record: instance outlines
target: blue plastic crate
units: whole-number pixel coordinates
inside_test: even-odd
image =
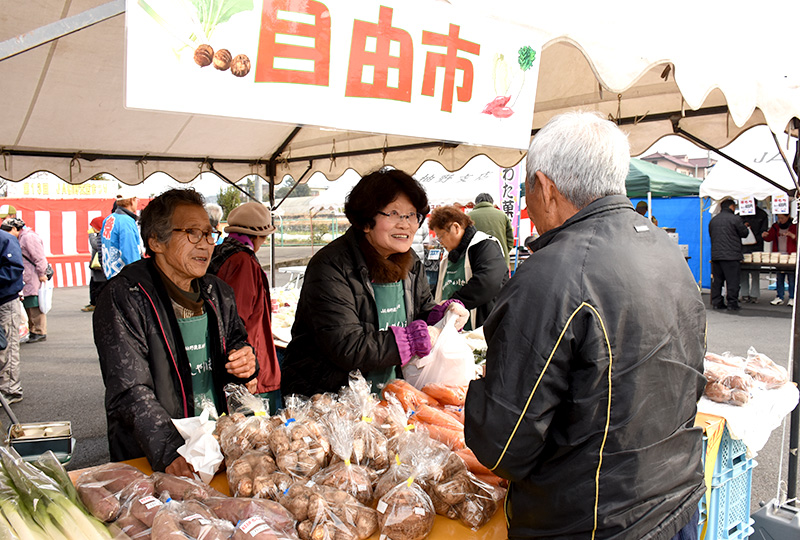
[[[704,522],[708,521],[705,540],[734,540],[748,538],[753,532],[753,521],[749,516],[751,494],[752,470],[756,463],[753,459],[745,460],[742,468],[728,480],[712,486],[710,497],[710,508],[706,508],[706,496],[702,498],[699,505],[700,515],[699,531],[701,534]]]
[[[746,445],[740,440],[735,440],[731,438],[727,426],[725,426],[719,448],[712,478],[712,486],[716,486],[728,481],[737,476],[748,467],[748,460],[746,454]]]

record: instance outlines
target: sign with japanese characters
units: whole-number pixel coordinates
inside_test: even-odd
[[[529,143],[543,37],[526,29],[473,14],[468,10],[429,0],[184,0],[126,0],[126,107],[247,118],[368,132],[392,134],[492,146],[526,149]]]
[[[752,196],[739,199],[738,206],[739,211],[739,215],[756,215],[755,204],[755,200]]]
[[[774,195],[771,197],[772,201],[772,214],[789,214],[789,199],[788,195]]]
[[[512,228],[516,233],[519,220],[519,212],[520,202],[519,198],[520,192],[520,184],[523,180],[524,176],[520,176],[521,167],[519,163],[513,167],[500,169],[500,192],[501,196],[500,207],[503,212],[507,215],[511,222]]]

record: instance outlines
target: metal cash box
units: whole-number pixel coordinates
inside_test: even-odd
[[[9,430],[8,442],[25,460],[33,460],[49,450],[53,451],[61,463],[66,463],[71,459],[75,441],[72,437],[71,421],[58,421],[56,422],[46,422],[13,424]]]

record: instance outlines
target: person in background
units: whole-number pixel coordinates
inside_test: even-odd
[[[308,396],[324,392],[337,392],[341,386],[347,385],[350,372],[358,368],[376,392],[380,385],[396,377],[395,369],[408,363],[412,358],[426,356],[439,333],[438,329],[430,325],[440,320],[448,308],[459,312],[460,328],[466,321],[466,310],[455,300],[439,306],[434,303],[421,263],[411,249],[414,234],[423,221],[429,209],[426,193],[417,180],[401,170],[385,168],[364,176],[352,190],[345,201],[345,214],[351,225],[347,232],[318,251],[308,264],[296,312],[296,317],[281,374],[282,395],[297,394]]]
[[[246,384],[256,376],[257,366],[244,324],[238,314],[232,289],[216,276],[206,274],[218,233],[211,228],[201,195],[193,190],[171,189],[154,198],[142,212],[141,223],[148,257],[127,265],[103,288],[93,315],[93,332],[106,392],[107,433],[111,461],[122,461],[145,456],[153,470],[191,478],[193,470],[177,450],[185,441],[170,419],[198,416],[208,404],[220,414],[228,411],[223,390],[226,383]]]
[[[756,212],[755,215],[740,216],[743,222],[753,233],[756,240],[755,244],[747,245],[743,245],[742,249],[744,254],[763,251],[764,245],[763,234],[767,231],[769,226],[768,219],[768,214],[756,204],[755,208]],[[760,296],[760,272],[757,270],[745,270],[740,273],[742,278],[741,285],[741,291],[742,301],[746,303],[758,303]]]
[[[720,204],[720,212],[709,221],[709,235],[711,243],[711,265],[712,277],[710,301],[714,309],[727,309],[731,311],[737,311],[741,309],[738,302],[740,286],[740,276],[742,256],[742,247],[741,239],[747,237],[749,231],[742,221],[734,212],[736,204],[732,199],[725,199]],[[723,283],[726,289],[726,297],[722,296]]]
[[[16,208],[13,206],[8,204],[0,205],[0,220],[4,220],[8,218],[16,218],[17,212]]]
[[[487,234],[499,240],[507,267],[509,266],[510,258],[509,254],[514,245],[514,234],[511,222],[506,214],[493,206],[493,198],[487,193],[482,193],[476,196],[474,209],[468,214],[477,230]]]
[[[224,241],[215,248],[208,271],[226,282],[234,291],[238,314],[244,322],[248,336],[248,341],[252,346],[259,364],[259,376],[247,386],[252,392],[268,399],[271,413],[282,407],[280,395],[281,374],[271,328],[271,303],[269,281],[255,254],[264,243],[269,235],[275,232],[269,209],[261,203],[247,202],[230,211],[225,232],[229,234]]]
[[[493,308],[499,291],[508,279],[508,266],[504,260],[501,242],[496,238],[476,229],[472,222],[471,217],[454,206],[442,206],[433,210],[430,219],[430,225],[440,242],[448,252],[441,260],[434,299],[438,303],[451,299],[459,300],[470,312],[470,319],[464,329],[473,330],[481,326]]]
[[[483,328],[488,345],[485,377],[470,382],[465,405],[465,440],[480,462],[511,484],[504,506],[509,538],[614,539],[697,539],[699,517],[698,504],[705,492],[701,459],[703,451],[702,428],[692,426],[704,387],[705,311],[697,285],[677,245],[662,231],[637,214],[625,193],[630,151],[626,136],[615,124],[593,113],[573,112],[553,117],[534,137],[527,155],[526,205],[539,234],[531,256],[507,283]]]
[[[0,350],[0,391],[7,402],[11,404],[20,402],[23,398],[23,392],[20,379],[20,351],[19,334],[20,322],[19,295],[23,288],[23,277],[24,267],[22,255],[18,240],[15,236],[4,230],[0,230],[0,253],[2,257],[0,261],[0,328],[5,335],[7,344],[4,350]]]
[[[215,230],[219,231],[220,223],[223,217],[224,212],[221,206],[217,204],[213,203],[206,203],[205,208],[208,214],[210,223]],[[217,245],[221,244],[223,240],[223,235],[220,235],[217,241]]]
[[[25,284],[22,291],[24,307],[29,320],[29,339],[24,343],[34,343],[47,340],[47,317],[39,308],[39,299],[38,295],[40,286],[49,280],[46,274],[48,264],[42,239],[37,233],[25,225],[24,221],[19,218],[7,218],[3,223],[2,228],[18,238],[24,263],[24,270],[23,279]]]
[[[646,201],[639,201],[636,205],[635,210],[637,213],[645,217],[646,217],[648,210],[648,205]],[[651,215],[650,219],[652,223],[656,226],[658,226],[658,222],[656,218]]]
[[[138,217],[136,213],[138,199],[135,195],[123,198],[117,198],[115,211],[104,219],[101,235],[101,247],[103,271],[107,279],[115,277],[125,266],[141,259],[142,249],[142,239],[137,225]]]
[[[101,234],[103,223],[103,218],[99,216],[93,219],[90,223],[90,228],[88,232],[90,252],[90,271],[89,292],[90,300],[89,304],[80,309],[85,312],[94,311],[99,294],[103,287],[108,282],[102,268],[102,255]]]
[[[762,233],[763,240],[772,242],[773,251],[791,254],[797,252],[797,226],[792,221],[788,214],[778,214],[776,222],[770,228],[767,232]],[[785,272],[777,271],[777,278],[776,289],[777,297],[770,302],[773,305],[779,305],[784,303],[785,282],[788,277],[789,289],[789,298],[786,304],[790,306],[794,304],[793,299],[795,291],[795,276],[794,272]]]

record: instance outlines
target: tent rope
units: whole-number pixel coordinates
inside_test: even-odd
[[[150,154],[146,154],[136,161],[137,175],[140,180],[144,181],[145,175],[144,165],[147,164],[147,156]]]
[[[335,138],[332,141],[332,146],[330,158],[331,162],[331,164],[329,168],[329,172],[332,171],[336,163],[336,150],[335,145],[336,143]]]
[[[388,137],[389,136],[385,135],[383,148],[381,149],[382,157],[382,166],[386,167],[386,159],[388,151]]]
[[[76,153],[73,157],[70,162],[69,168],[70,174],[70,183],[73,183],[73,168],[75,164],[77,164],[79,173],[79,175],[82,171],[80,160],[80,153]]]
[[[3,158],[4,168],[5,171],[8,171],[8,167],[6,159],[7,155],[9,158],[11,154],[4,148],[6,147],[2,147],[1,149],[0,147],[0,154]]]

